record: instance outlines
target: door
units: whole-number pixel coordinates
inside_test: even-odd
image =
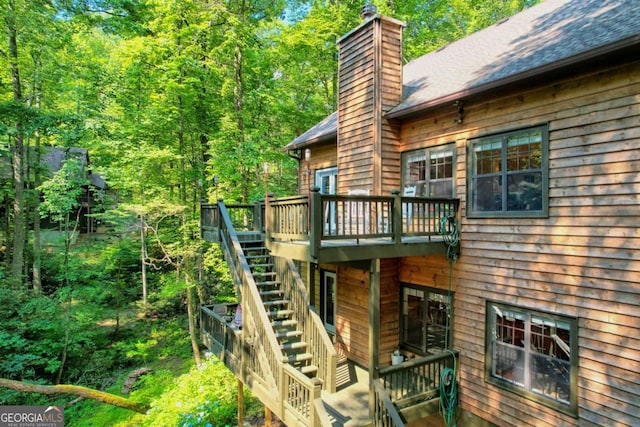
[[[336,307],[336,273],[331,271],[321,270],[320,297],[320,311],[325,327],[328,332],[335,333]]]
[[[337,191],[337,167],[333,167],[316,171],[315,180],[316,184],[320,189],[320,194],[335,195]],[[324,233],[327,235],[335,234],[337,226],[336,209],[336,202],[328,202],[324,207],[323,217],[324,225]]]

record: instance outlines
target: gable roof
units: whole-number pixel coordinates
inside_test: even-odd
[[[100,189],[108,188],[103,176],[92,172],[89,167],[89,155],[88,150],[84,148],[74,147],[70,148],[43,146],[40,163],[51,176],[60,170],[63,166],[66,160],[73,158],[79,161],[82,169],[85,173],[90,181],[91,185]],[[8,151],[0,150],[0,178],[9,178],[13,175],[12,160]],[[27,149],[31,151],[31,156],[35,156],[35,147],[31,146]]]
[[[386,115],[391,118],[400,118],[466,97],[536,78],[601,58],[614,52],[624,52],[629,60],[640,59],[640,6],[636,0],[546,0],[539,4],[487,28],[412,61],[403,67],[403,101]],[[287,145],[287,149],[298,148],[336,136],[338,115],[334,113]]]

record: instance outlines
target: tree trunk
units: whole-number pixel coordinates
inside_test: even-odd
[[[0,378],[0,387],[8,388],[16,391],[45,394],[49,395],[54,394],[65,394],[78,396],[134,411],[145,415],[150,406],[141,403],[132,401],[128,399],[108,393],[80,386],[64,384],[52,385],[39,385]]]
[[[13,156],[14,202],[13,208],[14,214],[13,244],[12,259],[12,277],[17,283],[22,283],[23,279],[22,275],[24,265],[25,233],[24,188],[24,177],[23,164],[24,148],[22,130],[22,123],[18,119],[15,124],[16,132],[14,138]],[[18,103],[22,103],[22,95],[18,59],[17,28],[15,20],[15,3],[11,0],[8,3],[9,12],[6,20],[9,37],[9,58],[14,102]]]
[[[189,283],[187,283],[187,303],[188,319],[189,331],[195,363],[200,364],[201,362],[198,341],[197,342],[196,325],[194,311],[194,307],[193,286]]]
[[[42,292],[41,269],[41,246],[40,223],[39,209],[40,197],[34,197],[33,214],[33,260],[32,285],[34,290],[38,295]],[[41,140],[40,133],[36,130],[35,137],[35,145],[34,150],[35,154],[34,165],[34,180],[33,188],[36,189],[40,184],[40,171],[41,153],[40,144]],[[36,61],[35,66],[37,75],[34,79],[35,83],[34,89],[35,99],[35,105],[36,109],[40,110],[41,104],[41,65],[40,61]]]
[[[146,314],[147,308],[147,277],[146,270],[147,256],[145,234],[146,224],[144,215],[141,215],[141,273],[143,304],[143,308]]]
[[[70,326],[72,302],[72,292],[68,278],[68,263],[70,247],[69,226],[69,214],[67,214],[65,224],[65,243],[63,267],[64,271],[64,285],[68,293],[66,304],[65,323],[65,332],[60,365],[56,379],[56,385],[61,382],[63,373],[66,363],[68,346],[70,338]]]

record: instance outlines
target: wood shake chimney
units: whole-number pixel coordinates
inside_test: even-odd
[[[362,9],[363,23],[339,40],[339,80],[337,145],[338,181],[338,194],[346,194],[354,190],[364,190],[377,195],[388,195],[391,190],[400,187],[399,127],[394,125],[384,118],[386,112],[401,102],[402,96],[402,32],[404,24],[394,19],[377,15],[374,5],[365,5]]]

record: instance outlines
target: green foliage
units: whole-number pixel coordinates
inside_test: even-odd
[[[61,223],[68,220],[68,215],[80,204],[79,197],[83,191],[83,186],[88,184],[81,163],[76,159],[68,159],[64,163],[61,169],[49,180],[43,183],[39,188],[43,195],[43,200],[40,204],[41,215],[44,217],[48,215],[55,221]]]
[[[153,401],[151,409],[140,425],[149,426],[165,425],[186,426],[204,426],[208,424],[217,427],[237,425],[237,381],[224,365],[215,358],[211,358],[198,366],[194,366],[189,372],[175,379],[170,392],[166,392]],[[248,413],[255,413],[260,406],[246,390],[245,400]],[[132,397],[136,397],[136,391]]]
[[[220,303],[237,301],[237,296],[230,273],[221,249],[218,245],[212,245],[207,247],[203,255],[203,267],[205,275],[205,279],[201,285],[204,298],[207,303]]]

